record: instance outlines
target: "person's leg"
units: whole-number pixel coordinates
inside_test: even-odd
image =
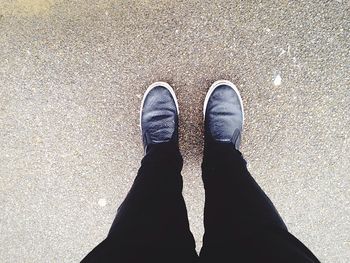
[[[82,262],[183,262],[188,263],[197,261],[194,238],[190,232],[186,209],[182,193],[182,179],[181,175],[182,159],[178,145],[177,131],[178,117],[178,109],[175,96],[171,87],[164,83],[155,83],[146,91],[141,108],[141,125],[144,144],[146,154],[141,163],[141,167],[131,189],[126,198],[119,208],[116,216],[107,238],[86,257]]]
[[[289,233],[284,223],[272,203],[248,172],[245,161],[239,151],[240,138],[243,125],[243,105],[238,91],[232,83],[225,81],[214,83],[207,96],[205,103],[205,141],[204,156],[202,165],[204,186],[206,195],[204,221],[205,227],[205,232],[203,240],[203,247],[200,254],[201,262],[318,262],[311,252],[299,241]]]

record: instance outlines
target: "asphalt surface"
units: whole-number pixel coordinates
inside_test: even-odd
[[[350,84],[349,34],[350,1],[180,1],[60,0],[1,0],[0,8],[0,262],[78,262],[106,236],[117,209],[131,185],[143,154],[138,124],[138,113],[143,91],[154,81],[167,81],[174,87],[180,103],[181,148],[185,161],[183,172],[185,196],[191,227],[197,242],[197,249],[201,247],[204,193],[200,175],[202,147],[202,105],[206,92],[213,81],[224,78],[235,83],[243,97],[246,118],[242,149],[252,174],[274,203],[291,231],[313,251],[322,262],[350,262]]]

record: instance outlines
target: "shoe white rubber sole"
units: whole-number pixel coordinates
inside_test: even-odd
[[[203,107],[203,117],[205,121],[205,115],[208,102],[210,97],[216,88],[222,85],[226,85],[232,88],[238,96],[240,103],[240,104],[242,111],[242,126],[244,122],[244,113],[243,102],[239,92],[237,88],[232,82],[225,80],[219,80],[215,82],[214,82],[208,91],[206,95]]]
[[[156,82],[152,84],[151,84],[147,89],[144,94],[141,104],[140,111],[140,117],[139,121],[140,129],[142,129],[141,122],[142,115],[142,111],[144,104],[146,98],[149,92],[154,88],[160,86],[165,88],[170,92],[175,103],[177,110],[178,115],[179,113],[179,107],[177,99],[175,93],[173,89],[168,83],[164,82]]]

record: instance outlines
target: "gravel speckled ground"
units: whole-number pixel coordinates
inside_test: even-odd
[[[202,147],[202,105],[206,91],[213,81],[223,77],[233,81],[241,91],[246,111],[246,122],[242,150],[248,160],[250,171],[272,199],[292,232],[304,242],[324,263],[350,262],[350,126],[349,33],[350,1],[191,1],[150,0],[136,1],[102,0],[97,2],[90,0],[1,0],[0,5],[0,226],[0,262],[77,262],[106,236],[116,210],[131,185],[143,154],[138,125],[138,112],[142,94],[149,84],[158,80],[168,81],[175,89],[180,102],[181,118],[181,147],[185,159],[184,176],[184,193],[188,208],[191,226],[200,249],[202,232],[203,191],[200,175],[200,166]]]

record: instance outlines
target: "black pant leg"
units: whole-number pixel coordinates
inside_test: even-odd
[[[181,175],[182,163],[182,159],[178,147],[171,143],[163,143],[152,146],[142,161],[140,169],[131,189],[126,198],[119,208],[116,216],[107,238],[86,257],[84,262],[195,262],[197,258],[194,239],[190,231],[186,208],[182,194],[182,179]]]
[[[309,250],[299,241],[289,233],[283,221],[270,200],[247,171],[246,163],[241,154],[230,145],[217,143],[205,149],[202,167],[206,198],[204,219],[205,233],[203,240],[203,247],[200,254],[201,262],[319,262]]]

